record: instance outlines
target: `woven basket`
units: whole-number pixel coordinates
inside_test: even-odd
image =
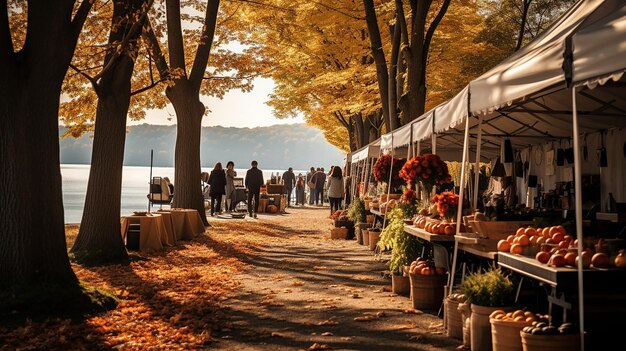
[[[330,232],[330,235],[331,239],[341,239],[346,240],[348,236],[349,229],[347,228],[342,227],[338,228],[332,228]]]

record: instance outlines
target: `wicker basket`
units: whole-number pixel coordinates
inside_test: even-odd
[[[341,239],[346,240],[348,236],[349,229],[344,227],[339,227],[341,228],[332,228],[330,232],[330,235],[331,239]]]

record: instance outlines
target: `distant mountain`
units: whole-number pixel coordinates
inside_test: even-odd
[[[307,169],[311,167],[326,167],[341,164],[345,154],[327,142],[320,130],[302,124],[251,128],[202,127],[201,138],[201,164],[203,168],[212,168],[217,161],[225,165],[227,161],[232,160],[238,168],[247,168],[253,159],[258,160],[260,169],[285,169],[290,166],[296,169]],[[150,166],[150,150],[154,149],[154,167],[174,167],[174,155],[176,135],[176,126],[150,125],[129,126],[125,147],[124,164],[130,166]],[[74,164],[90,164],[93,136],[89,134],[78,139],[70,138],[60,138],[60,151],[61,163]],[[60,126],[60,136],[65,132],[65,128]]]

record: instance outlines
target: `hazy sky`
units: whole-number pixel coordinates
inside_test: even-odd
[[[265,104],[274,87],[273,80],[264,78],[257,78],[254,82],[254,89],[248,93],[244,93],[239,90],[235,90],[228,92],[222,100],[215,98],[201,97],[201,100],[210,111],[203,119],[202,126],[246,127],[251,128],[261,126],[268,126],[278,124],[284,124],[305,123],[301,116],[295,118],[279,119],[274,116],[270,107]],[[151,124],[159,124],[170,125],[176,122],[173,106],[169,105],[165,110],[153,111],[149,111],[145,120],[134,122],[129,121],[128,125],[133,125],[146,123]]]

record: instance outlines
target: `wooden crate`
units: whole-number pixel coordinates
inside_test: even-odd
[[[496,240],[505,239],[508,235],[515,234],[518,228],[528,226],[534,223],[531,221],[468,221],[470,225],[474,232],[479,234],[483,238],[487,238]]]

